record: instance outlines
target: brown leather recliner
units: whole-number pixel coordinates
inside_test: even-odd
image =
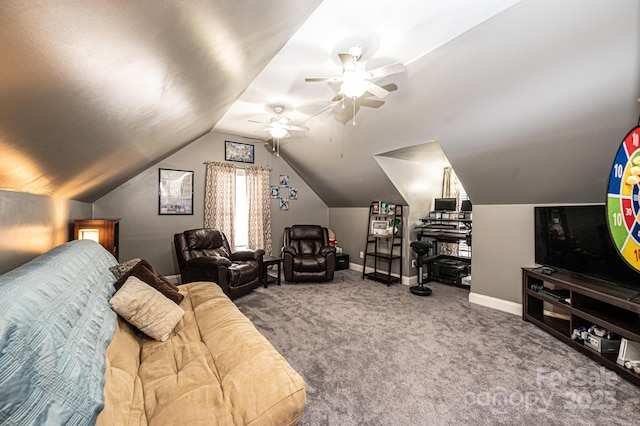
[[[316,282],[332,280],[334,275],[336,260],[336,252],[335,247],[329,246],[328,232],[327,228],[315,225],[296,225],[285,228],[283,243],[283,268],[285,280],[294,282],[311,281]]]
[[[210,228],[204,228],[185,231],[174,235],[174,242],[183,284],[196,281],[211,281],[217,283],[231,300],[250,292],[261,285],[263,278],[263,261],[264,249],[245,250],[232,253],[226,237],[222,231]]]

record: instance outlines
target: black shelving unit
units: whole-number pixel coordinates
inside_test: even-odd
[[[363,277],[387,284],[387,286],[400,281],[402,276],[403,244],[402,228],[403,214],[403,205],[396,205],[384,211],[380,211],[380,205],[372,204],[369,210],[369,219],[367,225],[367,239],[364,252]],[[399,276],[395,276],[391,274],[392,268],[395,263],[399,264]],[[382,224],[382,222],[387,222],[387,226],[386,230],[374,228],[375,224]],[[367,273],[367,266],[371,266],[373,271]]]

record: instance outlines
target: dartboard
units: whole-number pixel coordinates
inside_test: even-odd
[[[636,271],[640,271],[640,140],[640,125],[632,129],[623,140],[617,152],[611,171],[609,182],[606,208],[608,225],[611,237],[622,258]]]

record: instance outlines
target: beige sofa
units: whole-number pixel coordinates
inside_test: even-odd
[[[187,425],[295,425],[301,420],[305,404],[305,387],[302,379],[217,286],[209,282],[198,282],[178,287],[185,297],[180,304],[186,313],[166,342],[158,342],[140,333],[119,317],[116,333],[107,350],[107,364],[104,408],[98,417],[97,425],[142,425],[146,424]]]
[[[72,424],[127,425],[295,425],[301,420],[305,406],[305,388],[303,380],[222,291],[220,287],[210,282],[197,282],[179,287],[173,302],[153,290],[154,297],[180,310],[176,326],[169,329],[165,341],[151,339],[115,313],[110,306],[117,295],[126,294],[127,283],[114,295],[115,278],[109,269],[118,267],[117,261],[97,243],[85,240],[71,242],[55,248],[21,267],[0,276],[0,310],[3,314],[0,337],[0,423],[10,425]],[[161,312],[153,302],[143,305],[155,312]],[[142,282],[143,293],[150,288]]]

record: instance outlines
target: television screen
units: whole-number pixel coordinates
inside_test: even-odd
[[[640,275],[625,263],[614,246],[610,237],[606,217],[605,205],[582,205],[572,206],[535,207],[535,263],[583,275],[627,288],[640,289]]]
[[[448,212],[452,212],[457,210],[457,198],[436,198],[435,201],[434,211]]]

